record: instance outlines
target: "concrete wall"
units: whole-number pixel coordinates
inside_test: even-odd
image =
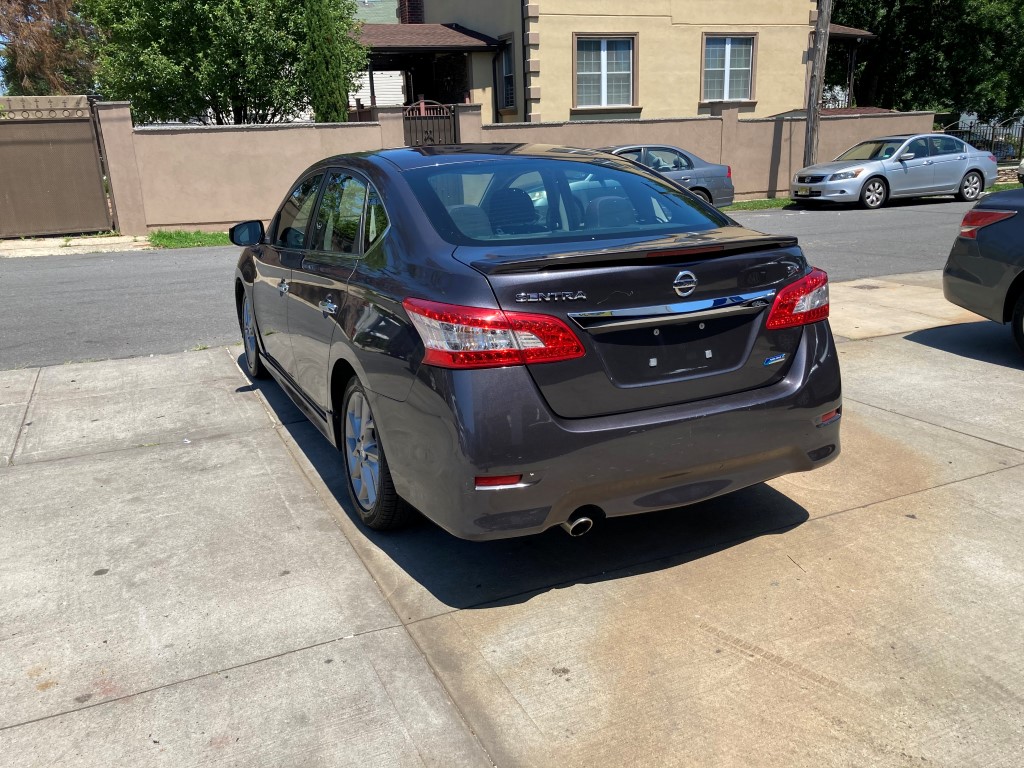
[[[400,107],[395,114],[388,112],[379,122],[338,124],[293,124],[258,126],[192,126],[149,128],[132,128],[128,103],[100,104],[99,114],[119,230],[124,234],[143,234],[158,229],[193,229],[224,230],[241,220],[256,218],[269,219],[288,191],[288,187],[305,168],[324,157],[402,144]]]
[[[156,229],[191,229],[224,230],[236,222],[253,218],[270,219],[292,183],[307,166],[332,155],[403,145],[402,108],[398,107],[375,109],[376,122],[327,125],[304,124],[261,126],[133,128],[127,103],[108,103],[97,107],[119,230],[124,234],[143,234]],[[788,195],[790,178],[802,163],[805,122],[802,118],[740,119],[738,108],[723,109],[717,116],[669,119],[500,124],[483,123],[483,105],[461,105],[455,110],[463,142],[556,144],[594,148],[613,145],[649,143],[679,145],[710,161],[731,164],[738,199]],[[829,160],[860,140],[886,134],[922,132],[931,130],[933,113],[904,113],[822,118],[818,157]]]

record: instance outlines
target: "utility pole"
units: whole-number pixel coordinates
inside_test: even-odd
[[[820,116],[820,104],[822,96],[828,45],[830,20],[832,14],[833,0],[818,0],[818,10],[814,38],[813,59],[807,98],[806,117],[806,133],[803,166],[810,166],[816,162]]]

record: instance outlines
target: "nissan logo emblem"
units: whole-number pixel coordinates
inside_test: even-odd
[[[673,287],[676,293],[681,297],[686,297],[693,293],[698,285],[698,281],[695,275],[689,271],[685,270],[678,273],[673,282]]]

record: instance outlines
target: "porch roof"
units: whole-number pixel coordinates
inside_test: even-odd
[[[833,39],[861,39],[866,40],[876,38],[876,35],[868,31],[842,25],[834,24],[829,24],[829,37]]]
[[[498,49],[498,41],[481,33],[468,29],[457,24],[363,24],[361,32],[361,42],[370,48],[374,54],[425,52],[424,53],[489,51]]]

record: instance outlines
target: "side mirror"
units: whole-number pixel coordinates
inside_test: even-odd
[[[915,158],[915,153],[910,152],[902,153],[898,159],[900,162],[911,160]]]
[[[238,246],[243,247],[255,245],[261,243],[266,235],[262,221],[248,221],[240,223],[230,228],[229,233],[229,237],[232,243]]]

